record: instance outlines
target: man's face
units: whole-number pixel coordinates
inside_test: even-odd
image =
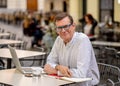
[[[56,27],[57,32],[61,38],[62,38],[65,43],[69,42],[72,38],[75,30],[75,24],[71,24],[69,18],[67,17],[63,18],[62,20],[58,21],[56,21],[56,25],[57,29]]]

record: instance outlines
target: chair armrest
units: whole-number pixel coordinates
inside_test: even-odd
[[[115,84],[111,79],[107,79],[107,83],[106,81],[107,85],[108,86],[114,86]]]

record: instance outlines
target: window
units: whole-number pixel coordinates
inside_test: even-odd
[[[108,15],[112,17],[112,21],[113,20],[114,14],[113,15],[114,9],[114,0],[100,0],[100,17],[99,17],[101,22],[102,22],[106,21],[104,20],[106,15],[107,17]]]

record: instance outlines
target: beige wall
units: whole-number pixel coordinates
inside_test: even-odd
[[[49,12],[50,10],[50,4],[52,1],[54,5],[54,9],[52,10],[56,11],[54,10],[63,11],[63,4],[61,3],[65,0],[45,0],[44,4],[45,2],[44,11],[45,12]]]
[[[80,17],[81,19],[83,15],[81,14],[83,13],[82,10],[82,0],[69,0],[69,1],[68,5],[69,3],[68,10],[69,14],[71,14],[72,15],[74,19],[77,24],[79,23],[78,20]],[[53,1],[54,1],[54,9],[53,10],[63,11],[63,4],[61,3],[65,0],[46,0],[45,0],[44,4],[45,2],[45,6],[44,10],[45,12],[49,12],[50,10],[50,3]]]
[[[69,13],[72,15],[74,19],[77,24],[79,23],[78,20],[82,15],[82,0],[70,0],[69,5]]]
[[[115,0],[114,5],[114,19],[115,21],[119,21],[120,23],[120,4],[118,4],[118,0]]]
[[[49,12],[50,10],[50,4],[52,0],[45,0],[44,6],[45,4],[44,8],[45,6],[44,11],[45,12]]]
[[[24,10],[28,9],[27,8],[26,4],[27,6],[27,0],[18,0],[19,8],[19,9]]]
[[[27,0],[8,0],[8,4],[7,2],[8,6],[7,8],[9,9],[16,10],[16,9],[25,10],[27,9]],[[38,9],[39,11],[44,10],[44,0],[38,0]],[[51,0],[49,0],[49,1],[50,1]],[[45,6],[46,6],[46,5],[45,4]],[[47,4],[47,6],[48,6],[48,5]]]
[[[50,4],[52,1],[54,5],[54,9],[53,10],[63,11],[63,4],[61,3],[65,0],[38,0],[38,9],[39,11],[48,12],[50,11]],[[8,0],[8,9],[13,9],[14,10],[18,9],[25,10],[27,9],[27,0]]]
[[[38,0],[38,9],[39,11],[43,11],[44,7],[44,0]]]
[[[82,18],[83,16],[83,0],[79,0],[79,11],[78,12],[79,18]]]
[[[8,7],[6,8],[15,10],[17,9],[24,10],[28,9],[27,8],[27,0],[8,0]],[[40,11],[44,9],[44,0],[38,0],[38,10]]]
[[[95,19],[98,20],[99,20],[99,0],[87,0],[87,13],[88,13],[92,14]]]
[[[54,0],[54,10],[64,11],[63,10],[63,2],[62,4],[63,0]]]
[[[82,8],[83,3],[82,0],[69,0],[69,6],[68,10],[69,10],[68,12],[72,15],[76,23],[78,23],[78,19],[81,18],[82,18],[83,14],[82,16],[83,11]],[[95,19],[99,20],[99,0],[87,0],[87,13],[91,13]],[[26,2],[28,0],[8,0],[8,7],[6,8],[13,10],[19,9],[24,10],[26,10],[27,5]],[[50,11],[50,2],[53,1],[53,0],[38,0],[38,10],[44,10],[42,11],[46,12]],[[120,23],[120,4],[118,4],[118,0],[113,0],[115,1],[114,6],[114,19],[115,21],[119,21]],[[54,4],[54,10],[57,10],[62,11],[63,9],[63,8],[62,4],[63,0],[54,0]],[[43,1],[42,2],[42,3],[39,2]]]
[[[16,3],[18,2],[15,0],[8,0],[7,4],[7,8],[10,9],[15,9],[17,7]]]
[[[26,0],[8,0],[7,4],[8,4],[7,8],[13,10],[19,9],[22,10],[26,10]]]

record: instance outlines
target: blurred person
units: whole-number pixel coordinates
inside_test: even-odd
[[[54,20],[55,16],[56,15],[51,15],[49,21],[49,27],[51,35],[54,41],[56,39],[57,35],[55,28]]]
[[[95,35],[95,29],[97,25],[97,21],[95,20],[91,14],[87,14],[83,17],[85,18],[80,19],[79,22],[82,22],[84,24],[83,29],[83,31],[86,35],[91,36]]]
[[[37,14],[35,20],[34,35],[33,33],[34,39],[32,43],[32,46],[33,48],[35,44],[36,45],[40,47],[42,44],[42,39],[44,35],[44,33],[42,29],[43,29],[45,28],[41,26],[41,19],[39,14]]]
[[[91,43],[89,39],[85,34],[81,33],[75,32],[75,28],[76,26],[73,20],[72,16],[68,15],[70,14],[63,13],[59,13],[55,18],[55,20],[56,30],[59,36],[57,37],[50,53],[48,56],[46,65],[44,67],[44,71],[49,74],[56,74],[60,76],[71,77],[81,78],[85,78],[89,77],[93,79],[93,80],[85,82],[77,83],[74,84],[74,86],[91,86],[96,85],[99,81],[99,72],[95,57],[93,49]]]
[[[23,28],[23,34],[27,36],[29,35],[29,20],[27,16],[26,15],[23,21],[23,26],[22,24]]]
[[[105,18],[105,27],[108,28],[112,29],[113,27],[113,23],[112,19],[110,15],[106,15]]]
[[[51,49],[54,43],[54,39],[52,35],[52,29],[48,29],[43,37],[43,40],[42,41],[45,46],[45,51],[50,52]]]
[[[30,49],[32,45],[32,43],[34,36],[33,38],[34,31],[33,33],[34,27],[33,28],[34,24],[34,23],[30,16],[25,16],[25,18],[22,25],[23,25],[23,40],[27,43],[26,48],[26,49]]]
[[[84,33],[89,36],[96,34],[95,33],[95,28],[97,25],[97,20],[96,22],[91,14],[86,14],[85,16],[85,20],[86,24],[84,28]]]

